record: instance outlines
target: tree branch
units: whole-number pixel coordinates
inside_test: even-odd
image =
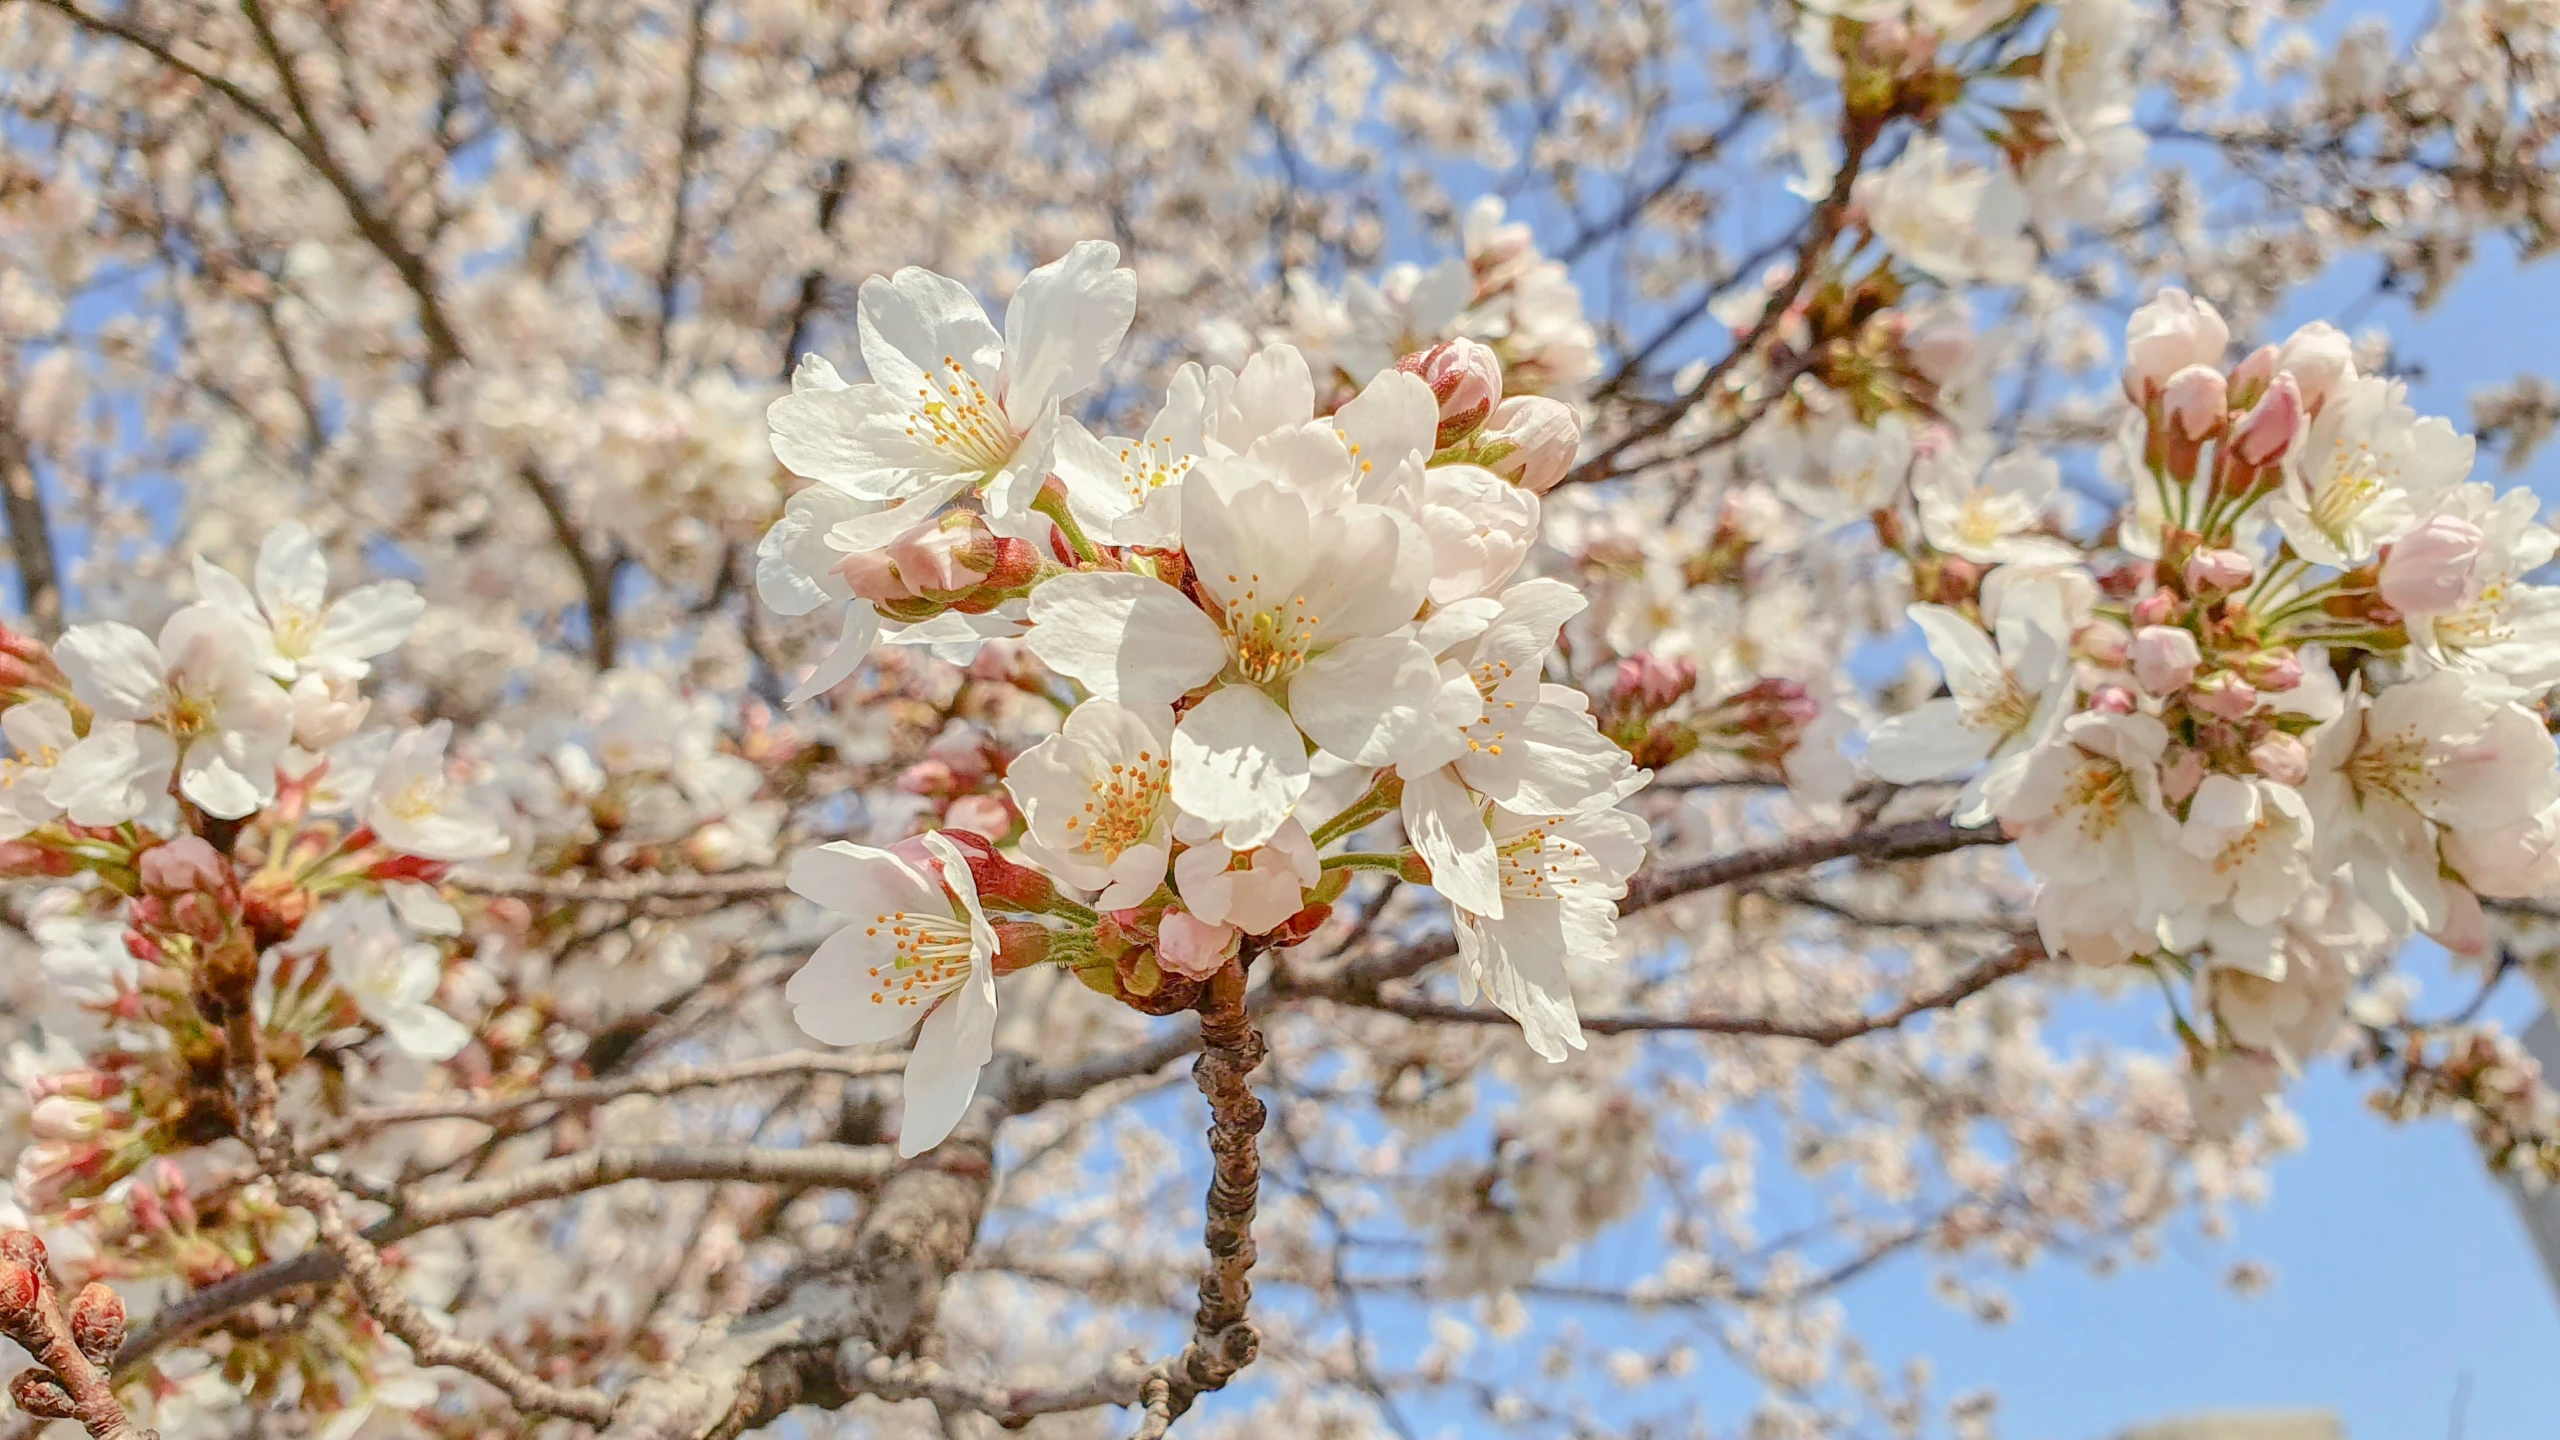
[[[0,505],[4,505],[12,554],[21,581],[24,610],[32,634],[48,642],[59,635],[62,618],[62,598],[49,518],[41,495],[30,446],[14,425],[0,418]]]

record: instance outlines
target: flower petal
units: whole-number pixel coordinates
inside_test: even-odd
[[[1020,430],[1042,409],[1093,384],[1127,332],[1134,317],[1137,285],[1133,270],[1118,268],[1119,249],[1108,242],[1090,240],[1077,243],[1063,258],[1032,270],[1016,291],[1007,308],[1005,346],[1006,412]]]
[[[1432,885],[1456,907],[1478,915],[1499,918],[1504,912],[1495,845],[1477,801],[1446,768],[1408,777],[1400,806],[1408,839],[1432,868]]]
[[[1040,585],[1030,595],[1027,646],[1045,665],[1082,683],[1093,695],[1131,705],[1168,704],[1217,675],[1227,663],[1226,643],[1215,623],[1173,587],[1146,576],[1122,572],[1087,572],[1059,576]]]
[[[932,1011],[922,1026],[904,1075],[904,1112],[900,1124],[898,1151],[902,1157],[913,1157],[942,1143],[961,1120],[975,1094],[981,1072],[992,1057],[996,1006],[992,972],[980,965],[969,981]]]
[[[1222,831],[1228,847],[1243,851],[1265,842],[1279,829],[1311,781],[1304,745],[1290,716],[1257,689],[1233,686],[1212,693],[1182,719],[1174,734],[1171,794],[1178,808]]]

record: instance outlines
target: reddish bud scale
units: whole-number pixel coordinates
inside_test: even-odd
[[[999,920],[991,923],[998,939],[998,950],[992,967],[999,976],[1013,974],[1044,962],[1048,957],[1052,934],[1044,925],[1029,921]]]
[[[1055,886],[1045,875],[1005,858],[985,836],[969,830],[948,830],[941,832],[965,856],[982,905],[992,908],[1044,914],[1054,907],[1058,898]]]
[[[124,1342],[128,1320],[125,1304],[113,1289],[101,1282],[92,1282],[82,1288],[73,1301],[68,1318],[75,1345],[94,1363],[105,1363]]]
[[[451,862],[432,860],[412,855],[387,855],[369,866],[365,872],[368,878],[378,881],[409,880],[430,884],[441,883],[453,870]],[[373,838],[369,831],[359,831],[368,844]],[[355,848],[355,839],[351,836],[348,848]]]
[[[0,841],[0,879],[40,878],[60,878],[72,874],[76,867],[70,856],[45,846],[22,840]]]
[[[35,1265],[20,1259],[0,1259],[0,1327],[14,1328],[24,1324],[35,1314],[43,1299],[45,1284],[42,1273]]]
[[[1330,918],[1332,907],[1327,903],[1312,903],[1307,905],[1266,936],[1264,942],[1268,948],[1285,948],[1303,943],[1312,937]]]
[[[25,1414],[42,1419],[78,1419],[77,1408],[69,1395],[50,1373],[41,1368],[30,1368],[19,1373],[10,1383],[10,1398]]]

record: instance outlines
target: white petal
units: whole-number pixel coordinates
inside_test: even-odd
[[[1173,738],[1172,798],[1185,813],[1222,830],[1228,847],[1243,851],[1265,842],[1278,830],[1310,783],[1309,765],[1299,731],[1286,713],[1258,690],[1234,685],[1211,694],[1182,719]]]
[[[1433,702],[1441,682],[1437,663],[1418,642],[1399,636],[1352,639],[1308,661],[1291,681],[1288,692],[1290,713],[1307,735],[1332,754],[1357,765],[1389,765],[1433,735]]]
[[[852,675],[868,655],[879,635],[879,617],[867,602],[858,600],[848,603],[838,641],[818,662],[812,673],[786,697],[786,704],[799,705],[834,688]]]
[[[975,376],[993,400],[1003,343],[975,297],[960,283],[920,268],[907,267],[888,277],[873,276],[860,286],[857,315],[861,349],[872,380],[902,403],[916,394],[930,371],[940,380],[948,380],[947,361],[956,360]]]
[[[909,412],[901,399],[877,384],[842,388],[803,390],[777,398],[767,409],[768,434],[775,457],[790,472],[864,498],[885,499],[908,487],[920,472],[951,467],[907,434]]]
[[[903,495],[897,505],[839,518],[826,534],[829,547],[841,553],[862,553],[883,548],[913,529],[934,519],[942,506],[978,482],[976,474],[942,475]]]
[[[1120,343],[1135,316],[1136,292],[1135,272],[1117,267],[1120,252],[1108,242],[1088,240],[1076,244],[1065,257],[1031,271],[1016,291],[1007,309],[1005,345],[1006,410],[1021,429],[1034,413],[1093,384]]]
[[[326,559],[311,532],[298,522],[288,520],[271,529],[260,546],[254,574],[257,596],[269,616],[292,614],[317,615],[325,604],[328,573]]]
[[[1916,604],[1907,608],[1909,616],[1920,628],[1932,654],[1944,671],[1949,689],[1958,696],[1998,696],[2006,685],[2005,670],[1989,636],[1960,612],[1941,605]]]
[[[965,1114],[985,1065],[991,1058],[996,1009],[992,974],[982,966],[971,979],[933,1011],[920,1030],[904,1076],[904,1108],[897,1147],[902,1157],[913,1157],[942,1143]]]
[[[262,788],[233,763],[211,736],[190,743],[181,762],[180,791],[211,815],[229,820],[253,814],[260,806]],[[267,793],[271,793],[273,770],[269,771]]]
[[[1575,940],[1564,903],[1552,900],[1525,900],[1513,905],[1507,917],[1460,926],[1461,956],[1489,1000],[1519,1022],[1532,1050],[1549,1061],[1562,1061],[1570,1048],[1583,1048],[1584,1042],[1564,966],[1564,957]]]
[[[112,825],[139,818],[161,805],[176,758],[175,746],[165,732],[124,722],[93,725],[91,734],[63,755],[52,770],[46,785],[47,800],[63,808],[75,824]]]
[[[428,1062],[441,1062],[451,1059],[471,1042],[471,1031],[460,1022],[432,1005],[420,1004],[381,1014],[375,1017],[395,1046],[415,1059]]]
[[[403,642],[427,607],[423,598],[406,582],[393,581],[370,585],[344,595],[327,609],[314,645],[315,654],[361,659],[385,654]]]
[[[1880,778],[1895,784],[1914,784],[1947,777],[1985,759],[1999,738],[1991,731],[1968,724],[1958,701],[1940,697],[1887,720],[1870,735],[1867,762]]]
[[[884,1042],[905,1034],[916,1022],[916,1009],[872,998],[883,994],[882,975],[891,975],[889,948],[864,935],[864,923],[842,928],[827,938],[785,985],[784,997],[793,1007],[793,1019],[803,1032],[826,1045],[857,1045]]]
[[[1499,918],[1503,912],[1498,862],[1493,840],[1476,800],[1446,768],[1408,777],[1400,806],[1408,838],[1432,869],[1432,885],[1455,906],[1478,915]]]
[[[1416,452],[1426,457],[1437,449],[1438,405],[1428,385],[1415,375],[1391,369],[1378,375],[1336,412],[1332,421],[1353,448],[1354,461],[1390,468]]]
[[[942,890],[897,853],[838,840],[796,854],[787,876],[787,885],[796,894],[835,913],[866,924],[886,913],[946,913],[950,905]]]
[[[1226,642],[1214,622],[1173,587],[1146,576],[1122,572],[1087,572],[1058,576],[1040,585],[1030,593],[1028,647],[1046,666],[1083,684],[1094,696],[1133,705],[1168,704],[1217,675],[1227,662]]]
[[[56,644],[53,655],[79,698],[107,720],[140,720],[158,712],[163,696],[161,652],[151,639],[135,628],[115,621],[71,627]]]

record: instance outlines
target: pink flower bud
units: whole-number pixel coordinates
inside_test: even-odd
[[[2137,707],[2137,699],[2131,691],[2120,685],[2104,685],[2092,692],[2089,698],[2088,707],[2091,711],[2109,714],[2131,714]]]
[[[985,835],[969,829],[946,829],[940,832],[966,859],[981,902],[989,908],[1033,912],[1047,911],[1057,898],[1055,886],[1047,877],[1002,855]]]
[[[2440,514],[2429,518],[2388,548],[2379,571],[2378,589],[2385,602],[2405,615],[2435,615],[2454,609],[2470,598],[2485,537],[2478,525],[2456,516]]]
[[[2247,555],[2234,549],[2201,550],[2190,558],[2185,570],[2186,585],[2192,595],[2218,595],[2231,593],[2248,584],[2254,576],[2254,565]]]
[[[2074,638],[2075,648],[2092,662],[2110,668],[2120,667],[2126,662],[2131,633],[2124,625],[2110,619],[2100,618],[2081,628]]]
[[[2161,397],[2162,415],[2178,434],[2191,441],[2201,441],[2221,427],[2227,415],[2227,394],[2225,376],[2212,366],[2199,364],[2182,367],[2164,383]]]
[[[1478,440],[1490,457],[1487,468],[1522,488],[1541,494],[1557,485],[1570,471],[1581,444],[1581,421],[1571,406],[1550,397],[1527,395],[1507,398],[1494,407]]]
[[[2304,678],[2303,667],[2297,655],[2289,650],[2262,651],[2250,656],[2239,666],[2241,674],[2262,693],[2283,693],[2298,687]]]
[[[2352,343],[2344,333],[2325,322],[2315,321],[2300,328],[2284,342],[2279,355],[2279,371],[2293,378],[2304,413],[2318,413],[2345,380],[2354,376]]]
[[[2199,751],[2182,746],[2173,747],[2162,765],[2161,780],[2163,797],[2172,803],[2178,803],[2193,795],[2200,786],[2206,772],[2205,759]]]
[[[137,862],[140,879],[146,893],[168,897],[193,892],[219,893],[227,887],[230,867],[207,840],[189,834],[144,851]]]
[[[1207,923],[1180,909],[1166,911],[1159,924],[1157,954],[1161,968],[1190,979],[1205,980],[1217,974],[1227,963],[1240,942],[1240,934],[1233,926]]]
[[[2166,622],[2178,609],[2178,598],[2166,592],[2155,591],[2135,602],[2131,608],[2132,624],[2137,627],[2157,626]]]
[[[901,772],[896,782],[899,789],[911,794],[926,795],[945,795],[957,790],[960,782],[948,765],[938,759],[929,757],[909,766]]]
[[[1646,652],[1620,660],[1612,693],[1620,705],[1650,712],[1664,711],[1688,694],[1696,685],[1698,672],[1695,660],[1685,655],[1668,659]]]
[[[2144,691],[2158,698],[2173,695],[2192,680],[2202,659],[2194,634],[2182,628],[2164,625],[2147,625],[2133,636],[2128,655],[2137,682]]]
[[[1014,816],[1007,802],[1001,796],[978,794],[959,797],[946,810],[944,822],[947,827],[971,832],[991,840],[1000,840],[1013,830]]]
[[[1396,368],[1419,377],[1429,386],[1439,406],[1441,444],[1447,444],[1482,422],[1502,398],[1502,368],[1493,349],[1475,340],[1461,337],[1403,357]]]
[[[2309,750],[2298,737],[2278,731],[2269,733],[2249,749],[2249,758],[2259,774],[2272,781],[2288,785],[2301,785],[2309,774]]]
[[[39,1139],[69,1141],[95,1139],[109,1129],[107,1109],[94,1102],[56,1095],[38,1101],[31,1109],[28,1119],[29,1130]]]
[[[2139,308],[2128,321],[2124,385],[2127,395],[2139,404],[2160,390],[2171,375],[2190,365],[2218,366],[2229,341],[2228,328],[2211,303],[2196,300],[2181,288],[2164,288],[2153,301]]]
[[[75,1296],[67,1318],[76,1347],[94,1363],[106,1363],[123,1343],[128,1324],[126,1308],[119,1295],[106,1284],[93,1281],[83,1287]]]
[[[2230,441],[2234,458],[2251,467],[2264,467],[2275,463],[2292,447],[2303,425],[2306,411],[2297,383],[2288,375],[2279,375],[2270,385],[2266,393],[2232,431]]]
[[[997,564],[999,541],[974,512],[959,511],[913,527],[881,549],[847,555],[835,568],[858,597],[878,603],[945,597],[971,590],[987,579]]]
[[[2192,706],[2224,719],[2237,720],[2251,713],[2258,703],[2258,694],[2254,688],[2238,676],[2226,671],[2203,677],[2189,690],[2188,699]]]
[[[2280,351],[2275,345],[2264,345],[2252,353],[2231,371],[2227,387],[2228,401],[2234,408],[2245,409],[2254,404],[2280,369]]]

